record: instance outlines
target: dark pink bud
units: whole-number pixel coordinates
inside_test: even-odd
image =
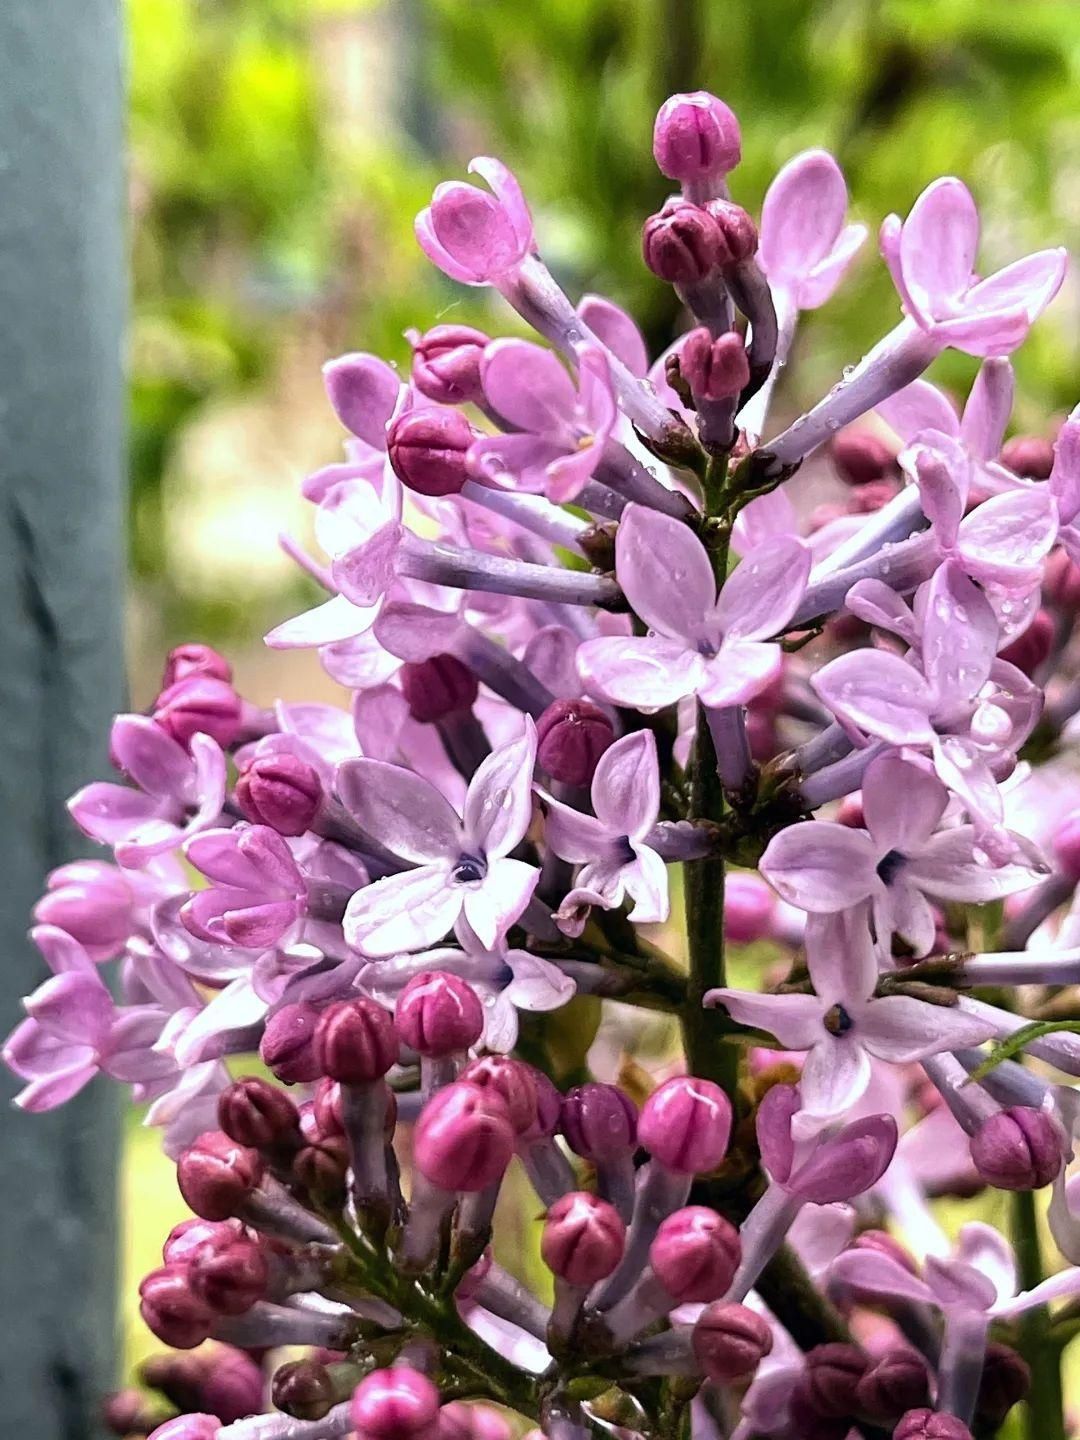
[[[394,1025],[401,1042],[422,1056],[442,1057],[466,1050],[478,1041],[484,1030],[483,1009],[474,989],[456,975],[443,971],[431,971],[412,977],[398,997],[394,1014]]]
[[[387,429],[388,451],[393,469],[404,485],[422,495],[439,496],[459,493],[468,477],[466,456],[475,436],[468,421],[458,410],[442,407],[429,406],[403,412]]]
[[[885,1231],[872,1229],[860,1233],[853,1242],[853,1248],[873,1250],[886,1255],[913,1275],[918,1274],[918,1265],[911,1253],[898,1241]]]
[[[535,1122],[537,1114],[537,1093],[533,1069],[522,1062],[500,1055],[487,1055],[471,1061],[462,1071],[460,1079],[486,1090],[490,1090],[502,1101],[517,1136],[524,1135]]]
[[[130,884],[118,868],[105,862],[85,860],[61,866],[51,872],[47,880],[47,891],[34,908],[35,918],[39,923],[57,926],[78,941],[96,962],[112,958],[123,948],[135,925],[134,897]]]
[[[738,120],[729,107],[716,97],[704,91],[671,95],[661,106],[654,125],[653,155],[660,172],[669,178],[690,183],[721,179],[739,164],[741,157],[741,135]]]
[[[992,1340],[987,1344],[986,1357],[975,1407],[976,1419],[992,1433],[1001,1426],[1012,1407],[1027,1397],[1031,1389],[1031,1371],[1026,1361],[1010,1346]]]
[[[614,741],[614,731],[611,721],[601,709],[585,700],[574,699],[556,701],[545,709],[536,723],[538,763],[552,778],[566,784],[583,787],[591,783],[599,760]]]
[[[195,641],[175,647],[168,653],[161,683],[162,691],[178,682],[196,676],[205,676],[229,683],[233,680],[233,670],[229,661],[210,646]]]
[[[1074,810],[1061,821],[1053,835],[1051,843],[1054,856],[1059,868],[1068,879],[1080,883],[1080,810]]]
[[[739,1303],[719,1301],[707,1306],[694,1326],[692,1341],[695,1358],[708,1379],[718,1384],[728,1384],[751,1375],[773,1347],[773,1337],[770,1325],[759,1315]]]
[[[299,836],[309,829],[317,813],[323,797],[322,783],[316,768],[285,751],[257,757],[238,777],[235,788],[235,799],[245,816],[254,823],[264,825],[285,836]]]
[[[177,1178],[180,1191],[192,1211],[203,1219],[219,1221],[234,1216],[257,1186],[263,1175],[263,1162],[257,1151],[241,1146],[220,1131],[207,1131],[182,1153],[177,1163]]]
[[[894,452],[876,435],[866,430],[848,428],[836,435],[830,443],[829,453],[841,478],[851,486],[858,487],[895,476],[896,464]]]
[[[1044,570],[1043,588],[1046,598],[1070,616],[1080,612],[1080,569],[1061,548],[1051,553]]]
[[[428,1101],[421,1112],[414,1131],[414,1160],[421,1173],[434,1185],[445,1191],[478,1192],[501,1178],[514,1152],[515,1132],[505,1103],[493,1089],[459,1081],[440,1089]]]
[[[152,1431],[148,1440],[215,1440],[221,1427],[221,1421],[214,1415],[189,1413],[177,1416],[167,1421]]]
[[[478,696],[478,682],[472,672],[453,655],[442,654],[420,662],[403,664],[400,672],[403,692],[413,718],[422,723],[434,723],[458,712],[470,710]]]
[[[1005,442],[1000,455],[1001,462],[1017,475],[1036,480],[1046,480],[1050,476],[1054,461],[1053,441],[1034,436],[1015,436]]]
[[[930,1397],[930,1377],[926,1362],[915,1350],[899,1348],[888,1352],[873,1363],[855,1386],[855,1411],[879,1423],[893,1423],[907,1411],[927,1404]]]
[[[1036,1108],[1016,1106],[993,1115],[982,1124],[970,1142],[972,1159],[981,1178],[997,1188],[1018,1191],[1038,1189],[1051,1182],[1065,1164],[1064,1136],[1060,1127],[1051,1116]]]
[[[559,1129],[561,1116],[563,1096],[548,1076],[541,1071],[535,1069],[531,1071],[536,1089],[537,1103],[536,1117],[532,1125],[519,1136],[520,1141],[527,1144],[552,1137]]]
[[[821,1144],[809,1161],[790,1178],[789,1189],[802,1200],[818,1204],[828,1204],[852,1199],[875,1185],[891,1162],[898,1139],[897,1121],[890,1115],[875,1115],[854,1121]]]
[[[874,513],[884,507],[898,492],[898,485],[892,478],[868,482],[868,483],[852,489],[849,494],[845,512],[850,515]]]
[[[789,1425],[793,1434],[798,1436],[800,1440],[847,1440],[851,1426],[851,1417],[836,1418],[822,1415],[813,1407],[802,1376],[793,1387],[789,1401],[788,1412]]]
[[[491,1406],[481,1404],[455,1401],[443,1406],[440,1412],[438,1432],[439,1440],[511,1440],[512,1431],[508,1423],[500,1413]]]
[[[732,1120],[732,1111],[729,1099],[720,1087],[709,1081],[693,1077],[676,1077],[663,1084],[648,1097],[642,1109],[638,1126],[638,1139],[660,1164],[677,1173],[693,1175],[711,1171],[721,1163],[727,1150]]]
[[[176,1224],[170,1232],[163,1246],[162,1255],[166,1265],[189,1264],[199,1249],[208,1245],[223,1249],[229,1246],[236,1239],[246,1234],[245,1228],[240,1220],[210,1221],[197,1218],[192,1218]]]
[[[398,1059],[398,1042],[390,1012],[366,996],[334,1003],[323,1012],[315,1029],[314,1048],[321,1072],[339,1083],[363,1085],[382,1078]]]
[[[322,1419],[335,1404],[336,1396],[333,1380],[325,1365],[310,1358],[282,1364],[274,1373],[271,1389],[271,1401],[275,1408],[298,1419],[312,1421]]]
[[[298,1109],[290,1098],[279,1088],[257,1077],[243,1077],[222,1091],[218,1101],[218,1122],[222,1131],[238,1144],[262,1150],[294,1149],[300,1142]]]
[[[186,747],[196,733],[206,734],[224,748],[231,745],[239,734],[243,704],[230,683],[208,675],[194,675],[177,682],[162,691],[154,704],[153,719],[180,744]]]
[[[971,1430],[957,1417],[947,1414],[935,1412],[927,1408],[917,1408],[905,1414],[893,1431],[893,1440],[972,1440]]]
[[[260,1047],[260,1057],[278,1080],[285,1084],[310,1083],[320,1078],[323,1073],[314,1051],[313,1039],[320,1012],[312,1005],[302,1002],[283,1006],[267,1020]]]
[[[220,1346],[215,1349],[211,1363],[207,1366],[200,1385],[200,1405],[219,1419],[224,1424],[230,1424],[263,1410],[264,1380],[262,1368],[252,1356],[232,1346]]]
[[[197,1249],[190,1260],[189,1279],[192,1291],[214,1310],[227,1315],[241,1315],[266,1294],[268,1279],[268,1268],[266,1258],[259,1244],[246,1236],[239,1236],[224,1246],[209,1241]]]
[[[427,1377],[409,1367],[402,1365],[372,1372],[356,1388],[351,1399],[350,1416],[357,1440],[434,1440],[437,1431],[440,1403],[437,1389]]]
[[[645,264],[659,278],[676,285],[693,285],[701,282],[720,264],[723,247],[718,227],[708,212],[689,202],[674,200],[667,203],[662,210],[647,219],[642,230],[642,253]]]
[[[721,240],[722,253],[720,263],[723,268],[738,265],[755,255],[758,244],[758,234],[755,224],[747,211],[730,200],[715,199],[708,202],[707,210],[717,225]]]
[[[609,1276],[621,1260],[625,1248],[626,1228],[622,1219],[611,1204],[588,1192],[570,1192],[557,1200],[548,1210],[541,1239],[541,1254],[545,1263],[557,1277],[576,1287],[587,1287]]]
[[[1040,609],[1033,617],[1029,625],[1022,633],[1000,652],[1000,658],[1019,669],[1030,678],[1049,656],[1053,644],[1056,627],[1052,616],[1045,609]]]
[[[313,1196],[327,1205],[338,1205],[344,1200],[350,1158],[348,1145],[344,1137],[339,1135],[327,1135],[313,1141],[297,1151],[292,1162],[292,1174],[296,1182]]]
[[[688,334],[679,353],[680,371],[696,398],[718,401],[737,397],[749,381],[749,364],[742,339],[737,332],[730,331],[714,340],[706,327],[698,327]]]
[[[738,1230],[715,1211],[701,1206],[687,1206],[667,1217],[660,1225],[649,1252],[650,1265],[666,1291],[680,1304],[705,1303],[720,1299],[728,1290],[741,1258],[741,1248]]]
[[[106,1427],[117,1436],[146,1435],[153,1429],[157,1413],[140,1390],[132,1387],[115,1392],[107,1397],[102,1407],[102,1419]]]
[[[158,1339],[175,1349],[191,1349],[201,1344],[209,1337],[215,1322],[214,1311],[194,1293],[189,1282],[187,1267],[167,1266],[147,1274],[140,1285],[140,1312],[147,1326]]]
[[[337,1082],[324,1077],[317,1084],[313,1101],[306,1117],[300,1117],[303,1135],[309,1140],[332,1134],[344,1134],[341,1089]]]
[[[631,1098],[616,1085],[594,1082],[573,1088],[563,1097],[560,1125],[567,1142],[575,1153],[590,1161],[609,1161],[631,1154],[637,1146],[637,1108]]]
[[[484,348],[490,343],[490,337],[470,326],[447,324],[434,326],[422,335],[413,332],[408,336],[413,347],[412,381],[415,388],[428,399],[443,405],[453,405],[480,401],[483,397],[480,370]]]
[[[724,930],[726,939],[733,944],[746,944],[769,937],[777,903],[775,894],[765,881],[755,874],[748,872],[733,872],[726,878],[724,904]]]
[[[869,1361],[864,1352],[855,1345],[844,1343],[829,1343],[814,1347],[806,1353],[804,1373],[800,1382],[806,1397],[815,1413],[826,1418],[839,1419],[851,1416],[856,1408],[855,1394],[857,1385],[868,1369]]]

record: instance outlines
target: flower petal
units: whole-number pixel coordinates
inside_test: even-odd
[[[716,607],[716,616],[726,637],[734,639],[764,640],[782,631],[798,606],[810,572],[811,554],[809,547],[797,536],[779,536],[756,547],[744,557],[723,586]]]
[[[358,891],[350,900],[343,921],[345,937],[349,944],[363,955],[378,957],[431,947],[447,935],[461,911],[466,893],[463,887],[451,886],[448,870],[444,866],[430,865],[382,879]]]
[[[979,239],[979,219],[973,198],[965,185],[955,177],[944,177],[929,185],[917,199],[902,227],[899,256],[907,291],[921,314],[926,317],[947,315],[969,288]]]
[[[573,424],[576,399],[575,387],[565,367],[552,351],[527,341],[514,338],[502,338],[494,341],[485,348],[481,370],[485,398],[499,416],[521,430],[537,435],[563,434]]]
[[[536,733],[532,719],[526,715],[524,734],[494,749],[479,766],[469,785],[465,803],[463,825],[465,846],[477,845],[488,858],[506,856],[523,838],[532,816],[532,781],[536,752]]]
[[[273,629],[264,637],[265,644],[272,649],[309,648],[331,644],[350,639],[370,629],[379,613],[379,604],[359,608],[343,596],[337,595],[329,600],[284,622]]]
[[[910,1063],[944,1051],[978,1045],[994,1035],[994,1027],[981,1018],[949,1007],[933,1005],[910,996],[894,995],[868,1001],[855,1017],[854,1031],[867,1051],[878,1058],[897,1064]]]
[[[906,660],[885,651],[860,650],[848,652],[827,664],[810,679],[815,692],[836,716],[865,732],[897,745],[930,743],[935,735],[928,718],[933,700],[932,692],[921,674]]]
[[[725,640],[717,656],[705,664],[705,675],[697,693],[704,705],[717,710],[748,703],[769,686],[780,673],[783,663],[783,653],[779,644],[754,641]]]
[[[721,1005],[738,1023],[773,1034],[785,1049],[806,1050],[819,1043],[825,1033],[822,1019],[825,1008],[816,996],[797,994],[772,995],[727,988],[715,988],[705,995],[704,1004],[709,1007]]]
[[[616,575],[633,609],[650,628],[671,639],[696,637],[716,602],[716,584],[711,563],[702,543],[685,523],[637,504],[626,505],[616,535]]]
[[[611,301],[599,295],[585,294],[577,307],[578,315],[591,332],[637,377],[644,378],[648,370],[648,359],[646,345],[638,326],[631,316]]]
[[[789,826],[775,835],[768,845],[760,861],[761,873],[785,901],[811,913],[828,913],[846,908],[867,898],[876,888],[875,866],[878,856],[875,846],[863,831],[828,821],[813,821]]]
[[[969,452],[977,461],[993,461],[999,454],[1013,406],[1015,384],[1013,368],[1006,358],[994,358],[985,360],[980,368],[966,403],[961,424],[961,436]]]
[[[793,1122],[793,1135],[806,1140],[821,1130],[822,1122],[844,1116],[864,1094],[870,1081],[871,1067],[866,1051],[849,1036],[841,1040],[826,1034],[810,1051],[803,1066],[800,1083],[803,1107]]]
[[[651,730],[637,730],[616,741],[602,756],[597,766],[592,784],[592,799],[597,818],[615,835],[636,838],[644,834],[656,821],[660,806],[660,781],[655,738]]]
[[[540,871],[522,861],[502,858],[490,863],[486,878],[478,888],[462,887],[464,915],[481,944],[490,949],[495,947],[525,908],[539,880]]]
[[[429,781],[400,766],[373,759],[359,758],[342,762],[337,771],[336,787],[342,802],[365,831],[394,854],[407,861],[420,864],[437,859],[449,860],[461,853],[461,822],[449,803]]]
[[[880,856],[891,850],[898,850],[909,855],[923,846],[939,824],[948,802],[948,793],[933,773],[896,755],[885,754],[872,761],[864,776],[862,788],[862,807],[866,825]]]
[[[586,689],[597,697],[645,711],[655,711],[694,693],[704,677],[705,661],[682,641],[658,636],[643,638],[614,636],[585,641],[578,649],[578,668]]]
[[[931,430],[955,438],[960,435],[960,423],[951,401],[930,382],[918,379],[877,404],[875,410],[904,442],[911,442],[924,431]]]
[[[829,254],[843,226],[848,200],[846,182],[836,161],[826,150],[814,149],[799,154],[783,166],[769,186],[762,204],[759,247],[760,262],[771,284],[798,279],[810,272]]]

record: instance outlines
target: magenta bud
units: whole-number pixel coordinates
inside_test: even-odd
[[[804,1377],[800,1377],[791,1391],[788,1408],[788,1420],[792,1435],[798,1435],[798,1440],[847,1440],[851,1427],[851,1417],[836,1418],[822,1415],[813,1407],[804,1382]]]
[[[225,1089],[219,1097],[217,1116],[220,1129],[238,1144],[260,1150],[294,1149],[300,1142],[299,1113],[293,1101],[279,1088],[259,1077],[243,1077]]]
[[[271,1387],[271,1401],[275,1408],[298,1419],[312,1421],[322,1419],[335,1404],[336,1396],[333,1380],[325,1365],[311,1359],[303,1359],[281,1365],[274,1374]]]
[[[1080,612],[1080,567],[1075,564],[1063,549],[1057,549],[1048,558],[1044,569],[1043,590],[1045,597],[1068,615],[1072,616]]]
[[[109,1394],[102,1407],[102,1420],[107,1429],[117,1436],[146,1435],[153,1429],[156,1413],[148,1403],[143,1391],[131,1387]]]
[[[357,1440],[434,1440],[437,1431],[440,1405],[438,1390],[426,1376],[407,1366],[399,1365],[370,1373],[354,1390],[350,1406],[350,1417]]]
[[[692,1341],[694,1355],[704,1374],[715,1384],[728,1384],[750,1376],[773,1347],[772,1329],[762,1317],[741,1304],[719,1301],[707,1306],[694,1326]]]
[[[438,1432],[439,1440],[511,1440],[512,1431],[508,1423],[500,1413],[491,1406],[482,1404],[453,1401],[443,1406],[440,1412]]]
[[[777,902],[775,893],[760,876],[747,872],[732,872],[725,880],[724,914],[725,939],[734,944],[746,944],[766,938],[770,935]]]
[[[230,1424],[263,1410],[264,1378],[261,1367],[251,1355],[233,1346],[217,1346],[200,1383],[200,1405],[207,1411],[217,1416],[222,1423]]]
[[[716,1168],[724,1158],[731,1132],[732,1110],[729,1099],[720,1087],[709,1081],[693,1077],[675,1077],[662,1085],[649,1096],[642,1109],[638,1125],[638,1140],[660,1164],[677,1173],[690,1175],[705,1173]]]
[[[1015,436],[1005,442],[1001,450],[1000,461],[1017,475],[1036,480],[1045,480],[1049,478],[1054,465],[1054,447],[1052,441],[1034,436]]]
[[[234,1216],[258,1185],[263,1173],[263,1162],[257,1151],[241,1146],[220,1131],[206,1131],[181,1154],[177,1163],[177,1180],[183,1198],[194,1213],[207,1220],[222,1221]]]
[[[692,285],[700,283],[719,265],[725,252],[717,225],[707,211],[687,201],[673,200],[647,219],[642,229],[642,253],[645,264],[659,278],[675,285]]]
[[[907,1411],[927,1405],[930,1397],[930,1376],[926,1362],[915,1350],[899,1348],[888,1352],[872,1363],[854,1388],[855,1411],[879,1423],[894,1423]]]
[[[537,1089],[532,1068],[523,1062],[501,1055],[487,1055],[471,1061],[465,1066],[459,1078],[483,1089],[492,1091],[504,1104],[516,1136],[522,1136],[530,1130],[537,1118]]]
[[[935,1412],[927,1408],[916,1408],[904,1415],[893,1431],[893,1440],[972,1440],[971,1431],[963,1421],[953,1415]]]
[[[196,1249],[189,1263],[189,1281],[193,1292],[215,1311],[228,1315],[242,1314],[259,1300],[265,1297],[268,1281],[268,1268],[266,1258],[259,1244],[246,1236],[239,1236],[223,1247],[211,1241]]]
[[[229,747],[237,737],[241,726],[242,702],[230,682],[206,675],[194,675],[178,681],[161,692],[154,703],[153,718],[176,742],[186,747],[196,733],[206,734],[224,748]]]
[[[587,701],[578,699],[556,700],[545,709],[536,722],[538,763],[552,778],[565,784],[583,787],[591,783],[599,760],[615,739],[612,722],[601,709]]]
[[[400,992],[395,1006],[394,1025],[401,1042],[422,1056],[438,1058],[466,1050],[478,1041],[484,1030],[483,1007],[471,986],[454,974],[443,971],[429,971],[413,977]]]
[[[841,1419],[851,1416],[857,1407],[855,1398],[856,1388],[869,1367],[869,1359],[857,1345],[845,1343],[828,1343],[814,1347],[806,1353],[804,1372],[800,1382],[807,1400],[815,1413],[826,1418]]]
[[[166,1265],[188,1264],[200,1248],[208,1245],[223,1249],[246,1233],[242,1222],[235,1218],[223,1221],[210,1221],[197,1218],[191,1218],[175,1225],[167,1237],[162,1250],[163,1260]]]
[[[401,668],[402,691],[408,704],[412,718],[422,723],[434,723],[456,713],[470,710],[477,698],[479,686],[476,677],[460,660],[449,654],[441,654],[417,663],[406,663]]]
[[[708,202],[707,211],[717,225],[721,243],[720,266],[725,269],[738,265],[749,259],[755,254],[758,244],[758,232],[753,220],[745,209],[729,200],[715,199]]]
[[[175,1349],[191,1349],[201,1344],[209,1337],[215,1322],[215,1313],[191,1288],[187,1267],[167,1266],[152,1272],[144,1278],[139,1287],[140,1312],[147,1326],[158,1339]]]
[[[571,1192],[560,1197],[548,1210],[541,1239],[541,1257],[558,1278],[576,1287],[588,1287],[612,1274],[622,1257],[625,1248],[626,1226],[612,1204],[588,1192]]]
[[[302,1114],[301,1123],[303,1135],[309,1140],[332,1134],[344,1134],[341,1089],[337,1082],[324,1077],[318,1082],[311,1105],[306,1117],[310,1124],[306,1124]]]
[[[393,470],[407,488],[425,496],[442,496],[459,493],[468,478],[466,455],[475,437],[468,421],[459,411],[444,407],[427,406],[403,412],[387,429],[388,451]]]
[[[527,1145],[543,1139],[549,1139],[557,1132],[560,1126],[563,1096],[548,1076],[541,1071],[535,1069],[531,1071],[536,1091],[537,1103],[536,1117],[532,1125],[519,1136],[519,1140]]]
[[[1025,1191],[1041,1188],[1052,1181],[1065,1163],[1064,1137],[1061,1128],[1050,1115],[1031,1107],[1016,1106],[1002,1111],[985,1120],[970,1141],[972,1159],[981,1178],[991,1185],[1004,1190]]]
[[[886,1231],[872,1229],[860,1233],[853,1242],[852,1249],[869,1249],[885,1255],[913,1275],[918,1275],[918,1265],[911,1253],[897,1240]]]
[[[893,479],[881,479],[853,488],[849,493],[846,506],[846,513],[851,515],[876,513],[898,494],[898,485]]]
[[[197,676],[205,676],[229,683],[233,680],[233,670],[229,661],[210,646],[195,641],[175,647],[168,653],[162,678],[161,689],[166,690],[178,682]]]
[[[1012,1407],[1027,1397],[1031,1389],[1031,1371],[1026,1361],[1011,1347],[996,1341],[990,1341],[987,1346],[986,1355],[975,1408],[976,1419],[987,1429],[994,1432],[1001,1426]]]
[[[314,767],[288,752],[258,756],[238,777],[235,788],[235,799],[246,818],[254,823],[267,826],[283,836],[299,836],[309,829],[314,820],[323,797],[322,781]]]
[[[465,325],[444,324],[435,326],[423,334],[413,332],[408,336],[414,350],[411,376],[414,388],[428,399],[438,404],[453,405],[480,401],[484,397],[480,373],[484,348],[490,343],[490,338],[481,331]]]
[[[390,1012],[368,997],[332,1003],[321,1015],[314,1034],[314,1049],[321,1073],[343,1084],[365,1085],[382,1078],[398,1059],[398,1042]]]
[[[895,476],[897,467],[894,453],[878,436],[867,430],[849,428],[842,431],[833,438],[829,447],[830,456],[841,478],[849,485],[858,487]]]
[[[77,940],[96,962],[115,957],[124,946],[135,924],[135,901],[130,884],[118,867],[102,861],[84,860],[61,866],[49,873],[46,892],[34,907],[34,917],[39,923],[56,926]]]
[[[478,1192],[501,1178],[514,1152],[515,1132],[505,1103],[493,1089],[459,1081],[438,1090],[424,1105],[414,1129],[414,1159],[418,1169],[432,1184],[445,1191]]]
[[[749,381],[749,364],[742,338],[734,331],[728,331],[714,341],[707,327],[698,327],[687,334],[679,353],[679,370],[696,398],[718,401],[737,397]]]
[[[165,1422],[152,1431],[147,1440],[215,1440],[221,1427],[221,1420],[214,1415],[189,1413],[177,1416]]]
[[[344,1200],[350,1159],[348,1145],[344,1137],[339,1135],[326,1135],[312,1141],[298,1150],[293,1157],[291,1171],[295,1182],[317,1199],[329,1205],[338,1205]]]
[[[1049,656],[1053,645],[1056,627],[1052,616],[1043,608],[1036,612],[1027,628],[999,653],[999,658],[1013,665],[1030,678]]]
[[[160,1353],[149,1356],[138,1366],[137,1377],[139,1382],[152,1390],[158,1391],[176,1408],[183,1411],[196,1411],[201,1405],[200,1394],[205,1371],[205,1353]]]
[[[680,1304],[707,1303],[720,1299],[728,1290],[741,1258],[741,1246],[738,1230],[716,1211],[700,1206],[688,1206],[673,1213],[662,1222],[652,1243],[649,1254],[650,1265],[666,1291]]]
[[[310,1083],[320,1078],[323,1072],[315,1055],[313,1040],[320,1012],[310,1003],[301,1002],[282,1006],[267,1020],[260,1046],[260,1056],[263,1062],[283,1084]]]
[[[653,139],[653,155],[659,170],[669,178],[689,183],[721,179],[739,164],[741,157],[741,134],[737,117],[724,102],[704,90],[672,95],[660,107],[654,126]]]
[[[561,1130],[572,1150],[583,1158],[594,1162],[614,1160],[632,1154],[637,1145],[638,1111],[632,1099],[617,1085],[591,1082],[571,1089],[563,1098],[560,1121]]]
[[[1051,844],[1054,856],[1060,869],[1067,878],[1075,883],[1080,881],[1080,809],[1071,812],[1059,824],[1052,837]]]

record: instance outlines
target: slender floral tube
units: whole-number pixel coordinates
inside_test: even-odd
[[[939,558],[937,542],[931,534],[917,536],[878,550],[871,556],[838,569],[826,565],[819,568],[828,572],[817,579],[818,571],[812,572],[810,583],[787,628],[796,629],[814,619],[831,614],[841,608],[851,587],[864,579],[875,579],[883,581],[899,594],[910,593],[933,573]]]
[[[349,1403],[343,1403],[333,1407],[322,1419],[311,1421],[300,1420],[280,1414],[254,1415],[223,1427],[217,1432],[218,1440],[334,1440],[349,1433],[353,1428]]]
[[[574,515],[563,507],[554,505],[542,496],[523,494],[467,480],[460,493],[462,497],[518,525],[552,544],[580,553],[582,536],[590,530],[590,521]]]
[[[975,1135],[984,1123],[1000,1113],[1000,1107],[980,1085],[971,1083],[966,1069],[955,1056],[946,1053],[926,1058],[923,1062],[923,1068],[959,1125],[970,1136]]]
[[[887,545],[896,545],[925,525],[920,492],[915,484],[907,486],[867,519],[854,534],[840,544],[821,562],[815,571],[818,577],[859,564],[879,552]]]

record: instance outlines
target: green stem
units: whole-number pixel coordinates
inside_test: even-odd
[[[1061,1370],[1061,1348],[1051,1340],[1049,1322],[1045,1309],[1034,1309],[1021,1316],[1019,1325],[1020,1351],[1031,1369],[1032,1385],[1024,1410],[1024,1433],[1028,1440],[1064,1440],[1065,1435]],[[1043,1277],[1034,1193],[1022,1190],[1013,1195],[1014,1239],[1022,1289],[1029,1290],[1039,1284]]]

